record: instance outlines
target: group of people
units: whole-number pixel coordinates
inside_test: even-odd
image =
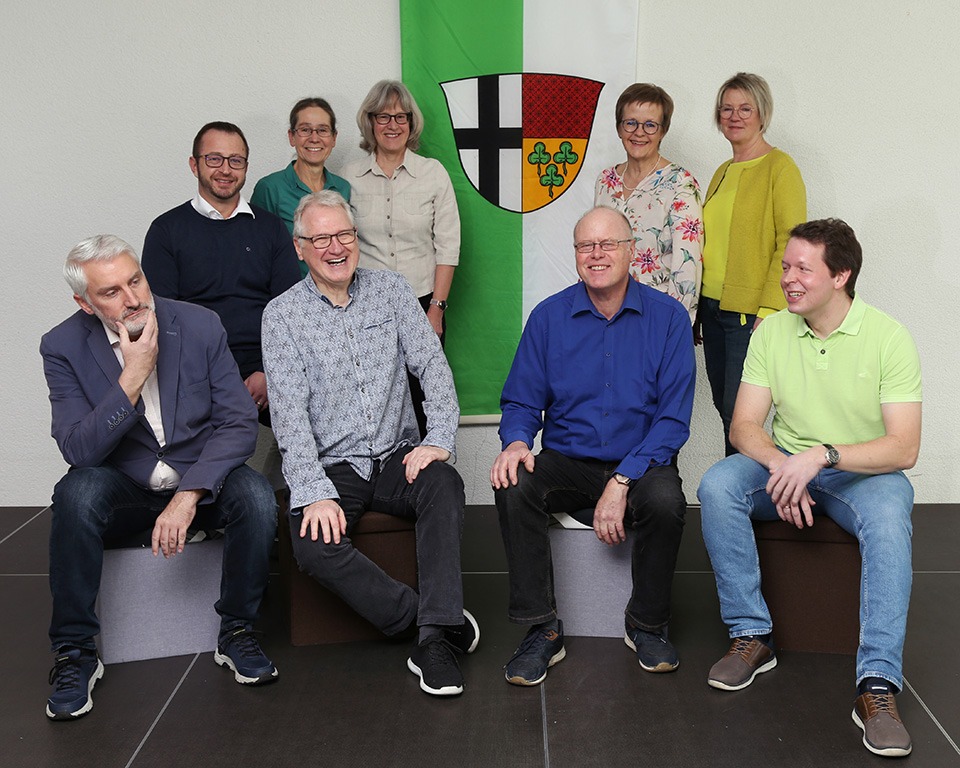
[[[197,134],[189,164],[199,183],[196,197],[157,218],[146,235],[142,266],[133,247],[110,234],[89,238],[70,251],[63,271],[80,310],[44,336],[41,346],[53,413],[53,434],[71,469],[54,490],[51,553],[53,684],[46,715],[68,721],[91,711],[93,686],[103,673],[94,638],[100,629],[94,610],[105,543],[151,528],[153,553],[181,553],[191,527],[225,529],[219,641],[213,658],[244,684],[272,683],[279,675],[254,635],[276,525],[277,503],[270,482],[244,464],[255,448],[259,421],[272,427],[282,459],[293,550],[299,566],[388,636],[415,640],[406,664],[426,693],[447,697],[464,691],[460,657],[478,648],[480,627],[463,604],[460,564],[465,489],[452,464],[460,408],[443,348],[444,314],[459,253],[459,217],[449,177],[438,162],[416,155],[423,117],[403,83],[382,80],[369,93],[356,117],[369,155],[336,176],[324,166],[338,137],[333,109],[321,98],[302,99],[291,111],[288,137],[297,159],[259,182],[249,204],[241,195],[250,151],[241,130],[230,123],[209,123]],[[764,141],[773,103],[764,79],[741,72],[720,87],[714,115],[734,157],[716,172],[703,205],[695,178],[659,153],[673,113],[672,99],[654,84],[632,84],[616,104],[616,124],[628,159],[600,173],[594,204],[572,228],[578,282],[538,304],[526,323],[501,397],[501,450],[490,471],[509,568],[509,619],[529,629],[504,669],[508,683],[537,686],[566,654],[555,598],[548,527],[553,513],[587,514],[598,539],[611,547],[631,539],[633,591],[625,610],[624,639],[644,671],[672,672],[680,660],[669,634],[671,587],[686,509],[677,457],[689,434],[695,387],[694,345],[702,340],[715,404],[723,420],[728,456],[705,473],[699,489],[703,531],[732,645],[707,675],[710,687],[739,691],[776,664],[772,622],[763,598],[751,520],[779,518],[802,529],[824,513],[860,540],[863,566],[855,719],[868,749],[881,755],[906,755],[912,748],[896,707],[910,588],[911,485],[901,471],[914,465],[919,450],[921,385],[917,351],[905,327],[863,302],[854,290],[863,258],[853,230],[837,218],[806,222],[804,183],[790,158]],[[415,520],[419,587],[399,583],[351,546],[350,534],[368,509]],[[763,427],[772,405],[773,437]]]

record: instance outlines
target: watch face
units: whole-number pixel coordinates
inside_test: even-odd
[[[840,459],[840,455],[837,449],[831,447],[827,450],[826,459],[831,466],[832,466],[838,463]]]

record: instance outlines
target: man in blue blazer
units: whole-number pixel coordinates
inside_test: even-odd
[[[152,528],[152,552],[170,558],[183,551],[188,527],[225,528],[221,596],[215,607],[222,619],[215,662],[231,669],[239,683],[256,684],[274,681],[279,675],[252,633],[269,572],[269,553],[275,533],[277,503],[268,482],[244,463],[254,452],[257,432],[257,410],[240,377],[217,314],[204,308],[152,296],[133,247],[113,235],[101,235],[82,241],[69,254],[63,271],[81,310],[44,335],[40,348],[52,406],[52,433],[70,469],[53,490],[49,575],[54,606],[49,635],[56,658],[46,713],[52,719],[74,719],[92,710],[92,689],[104,671],[93,640],[100,630],[94,607],[100,583],[104,543]]]

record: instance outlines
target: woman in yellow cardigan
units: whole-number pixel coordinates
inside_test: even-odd
[[[729,429],[750,335],[763,318],[786,306],[779,283],[783,253],[792,227],[806,220],[806,191],[800,172],[790,156],[768,144],[763,135],[772,118],[773,104],[768,84],[761,76],[740,72],[722,85],[717,96],[715,118],[718,128],[731,145],[734,157],[719,167],[709,186],[704,207],[704,244],[702,289],[697,321],[694,328],[695,339],[704,346],[706,368],[714,403],[722,418],[727,456],[735,452],[729,441]]]

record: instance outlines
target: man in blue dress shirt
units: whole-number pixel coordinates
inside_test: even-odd
[[[633,591],[625,612],[625,643],[636,652],[640,665],[649,672],[672,672],[680,662],[667,634],[672,581],[686,507],[677,466],[677,453],[688,437],[695,382],[695,363],[688,316],[678,301],[630,279],[629,268],[635,250],[629,221],[619,211],[599,206],[587,212],[573,229],[577,268],[581,281],[541,302],[530,315],[502,393],[500,434],[503,449],[492,466],[491,475],[510,572],[510,620],[531,628],[506,667],[506,680],[515,685],[537,685],[545,679],[548,668],[565,657],[562,626],[556,611],[548,530],[550,514],[594,507],[593,526],[597,538],[611,547],[626,541],[625,527],[635,529],[632,559]],[[535,435],[542,430],[542,451],[535,457],[532,451]]]

